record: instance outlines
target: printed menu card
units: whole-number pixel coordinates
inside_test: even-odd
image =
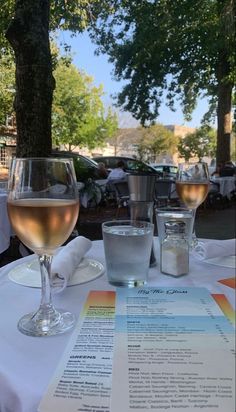
[[[38,412],[110,412],[110,394],[112,370],[113,339],[114,335],[115,299],[115,292],[109,291],[91,291],[89,294],[77,325],[56,371],[50,383],[46,394],[39,405]]]
[[[235,370],[233,354],[234,340],[234,329],[230,321],[224,316],[217,303],[217,299],[213,298],[206,289],[198,288],[123,288],[117,289],[117,293],[110,291],[91,291],[63,356],[39,406],[38,412],[127,412],[166,411],[211,412],[234,411],[234,376]]]
[[[235,404],[234,397],[234,378],[235,370],[233,353],[234,341],[234,330],[228,319],[224,316],[214,300],[206,289],[198,288],[145,288],[141,289],[117,290],[115,339],[114,346],[111,412],[144,412],[151,410],[160,412],[169,411],[225,411],[234,411]]]

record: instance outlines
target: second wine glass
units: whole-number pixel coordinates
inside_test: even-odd
[[[209,175],[208,168],[207,164],[203,162],[193,163],[187,163],[189,162],[180,164],[178,169],[176,181],[176,190],[178,195],[180,199],[188,209],[192,210],[193,214],[193,225],[192,223],[193,234],[192,247],[196,246],[197,240],[194,231],[195,218],[196,214],[196,210],[199,205],[203,203],[207,196],[209,188]]]
[[[12,163],[9,182],[8,213],[14,231],[18,237],[24,244],[38,255],[40,268],[42,289],[40,306],[37,311],[23,316],[18,323],[18,328],[23,334],[34,336],[45,336],[63,333],[72,328],[75,320],[73,315],[69,312],[56,310],[52,304],[51,293],[51,262],[56,249],[64,243],[72,232],[78,218],[79,206],[78,194],[74,169],[72,160],[68,159],[40,158],[15,158]]]

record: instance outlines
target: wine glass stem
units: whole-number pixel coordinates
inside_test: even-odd
[[[46,311],[50,310],[53,306],[52,305],[51,293],[50,276],[51,270],[52,256],[46,255],[41,255],[40,254],[39,259],[41,278],[41,297],[40,310],[44,309]]]
[[[198,242],[197,239],[195,232],[195,226],[196,210],[198,209],[194,208],[196,209],[192,209],[192,225],[191,230],[192,238],[190,246],[191,249],[194,249],[197,245]]]
[[[192,209],[193,218],[191,219],[193,220],[192,227],[192,233],[195,233],[195,224],[196,212],[196,208],[194,209]]]

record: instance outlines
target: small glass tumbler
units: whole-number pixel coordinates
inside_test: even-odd
[[[149,222],[128,220],[124,221],[119,220],[102,223],[103,239],[106,263],[107,275],[109,283],[115,286],[136,287],[140,287],[146,284],[148,279],[149,264],[152,247],[154,226],[153,224]]]

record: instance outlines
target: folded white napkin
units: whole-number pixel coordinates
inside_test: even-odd
[[[192,252],[193,256],[201,260],[213,258],[218,257],[223,257],[228,256],[235,255],[235,239],[229,239],[225,240],[212,240],[205,242],[201,242],[200,240],[195,248]]]
[[[54,256],[51,269],[52,274],[52,278],[53,290],[56,293],[61,292],[66,287],[69,280],[73,275],[80,262],[84,256],[92,246],[92,242],[88,239],[82,236],[78,236],[61,249],[58,254]]]

